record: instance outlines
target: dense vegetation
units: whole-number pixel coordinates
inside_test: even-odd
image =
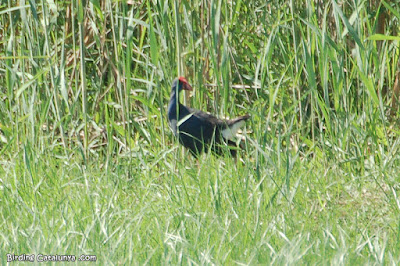
[[[186,1],[78,0],[52,1],[8,0],[0,3],[0,257],[5,263],[7,254],[53,254],[96,255],[99,262],[116,264],[137,263],[263,264],[268,263],[382,263],[398,264],[400,260],[400,191],[399,112],[397,103],[400,90],[398,29],[400,16],[400,1],[244,1],[202,0]],[[249,113],[252,117],[244,132],[246,148],[237,163],[227,156],[219,158],[207,153],[198,161],[179,146],[168,128],[165,116],[172,79],[184,75],[195,90],[182,98],[189,105],[227,118]]]

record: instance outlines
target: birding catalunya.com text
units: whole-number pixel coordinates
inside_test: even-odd
[[[97,260],[97,256],[95,255],[85,255],[83,254],[78,256],[74,255],[61,255],[55,254],[57,255],[40,254],[34,255],[36,254],[18,254],[20,255],[12,254],[7,254],[7,262],[72,262],[79,261],[86,262],[91,261],[96,262]]]

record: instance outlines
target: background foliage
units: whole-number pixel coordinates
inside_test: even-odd
[[[7,1],[0,2],[0,144],[0,258],[5,261],[7,254],[95,254],[99,261],[117,264],[130,263],[292,263],[300,261],[312,263],[399,263],[399,174],[400,170],[398,133],[399,65],[399,29],[400,10],[398,1],[226,1],[222,0],[168,1],[113,1],[109,0],[71,1]],[[232,159],[205,155],[198,162],[179,147],[167,126],[165,113],[172,80],[177,76],[185,76],[195,89],[192,95],[184,95],[185,104],[225,117],[248,113],[253,117],[245,130],[246,150],[237,164]]]

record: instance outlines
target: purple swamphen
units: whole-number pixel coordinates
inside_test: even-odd
[[[182,89],[191,91],[192,88],[184,77],[180,77],[173,80],[169,105],[168,106],[168,118],[169,124],[175,136],[178,137],[180,143],[189,150],[196,157],[203,151],[207,152],[210,145],[213,152],[219,155],[223,153],[222,145],[228,145],[231,155],[236,157],[236,144],[233,140],[237,132],[245,123],[245,121],[251,116],[247,115],[228,120],[223,120],[201,111],[184,106],[179,101],[179,93]]]

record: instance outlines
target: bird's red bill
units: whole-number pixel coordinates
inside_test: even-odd
[[[179,77],[179,81],[182,82],[183,88],[185,90],[189,90],[189,91],[193,90],[189,83],[188,82],[184,77]]]

